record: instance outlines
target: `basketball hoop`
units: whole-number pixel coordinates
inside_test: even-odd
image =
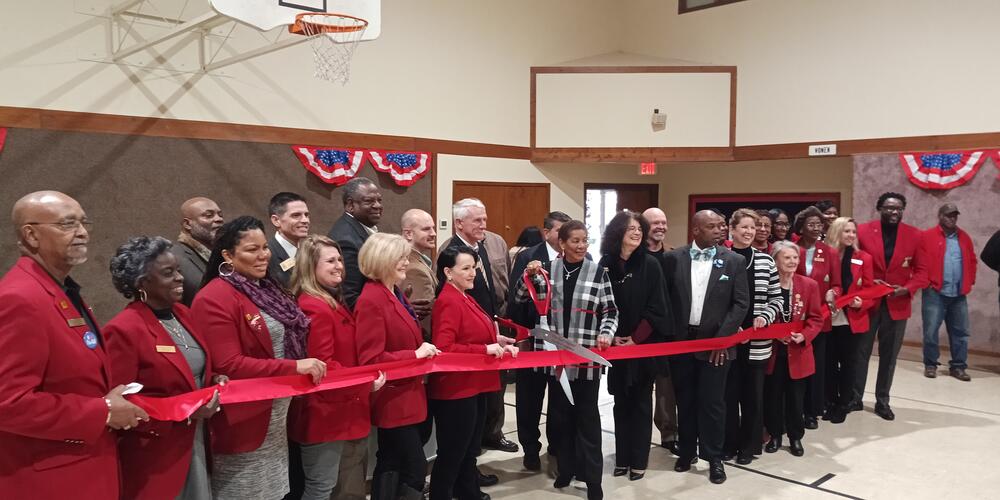
[[[350,64],[356,47],[368,25],[365,19],[343,14],[327,13],[304,13],[296,15],[296,22],[288,28],[291,33],[308,36],[313,51],[315,67],[315,76],[328,81],[346,84],[350,76]]]

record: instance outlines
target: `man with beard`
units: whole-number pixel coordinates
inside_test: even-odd
[[[290,280],[292,270],[294,266],[298,242],[309,234],[310,225],[309,210],[304,198],[296,193],[286,192],[280,192],[272,197],[269,203],[269,213],[270,221],[276,230],[274,236],[267,240],[267,244],[272,253],[268,264],[270,276],[287,288]]]
[[[86,262],[91,223],[78,202],[61,192],[43,191],[26,195],[15,203],[11,216],[22,256],[0,281],[0,348],[0,416],[0,490],[5,498],[61,498],[118,499],[119,479],[115,429],[128,429],[149,418],[145,411],[122,398],[125,386],[110,387],[111,369],[104,342],[92,312],[80,295],[81,288],[69,275],[74,267]]]
[[[434,264],[430,256],[434,249],[436,241],[436,233],[434,221],[430,214],[420,209],[410,209],[403,214],[401,221],[402,236],[413,245],[409,258],[410,264],[407,269],[406,278],[399,286],[413,307],[421,323],[421,327],[425,342],[430,342],[431,334],[430,315],[438,283],[435,275]]]
[[[181,231],[171,250],[178,260],[180,271],[184,279],[184,290],[181,302],[189,308],[196,293],[200,290],[202,280],[214,241],[215,235],[218,230],[224,223],[223,214],[217,203],[205,197],[195,197],[184,202],[181,207],[182,223]]]
[[[358,265],[358,254],[361,247],[370,235],[378,232],[377,225],[381,218],[383,210],[382,195],[377,186],[371,179],[356,176],[344,185],[342,197],[345,213],[335,222],[328,235],[332,239],[340,245],[345,267],[345,276],[341,286],[345,301],[352,311],[365,281]]]

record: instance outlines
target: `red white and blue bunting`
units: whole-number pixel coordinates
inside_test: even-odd
[[[339,186],[344,184],[354,177],[359,170],[365,156],[365,151],[345,148],[329,148],[297,145],[292,147],[293,151],[304,167],[325,182]]]
[[[0,128],[0,151],[2,151],[4,146],[7,134],[7,129],[5,128]]]
[[[369,150],[368,154],[374,168],[380,171],[389,173],[397,185],[404,186],[410,186],[425,175],[429,170],[429,153],[415,153]]]
[[[906,153],[900,154],[900,161],[905,173],[911,182],[921,188],[931,190],[947,190],[965,184],[975,176],[991,151],[981,150],[980,151],[919,153]]]

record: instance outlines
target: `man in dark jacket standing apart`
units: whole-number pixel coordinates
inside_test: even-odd
[[[181,232],[171,248],[171,252],[176,256],[181,273],[184,279],[184,289],[181,302],[189,308],[196,293],[200,290],[202,280],[214,241],[215,235],[218,230],[224,223],[223,214],[217,203],[205,197],[198,197],[187,200],[181,206],[182,224]]]
[[[691,340],[731,336],[737,332],[750,305],[745,258],[718,245],[726,221],[714,211],[703,210],[696,213],[691,220],[693,243],[668,252],[664,260],[667,275],[671,276],[668,293],[675,322],[676,340]],[[674,468],[677,472],[689,471],[696,455],[710,463],[710,482],[720,484],[727,480],[722,460],[726,418],[725,385],[730,362],[735,356],[734,348],[674,356],[670,361],[678,411],[679,456]]]

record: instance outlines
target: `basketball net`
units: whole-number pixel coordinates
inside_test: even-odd
[[[324,13],[296,15],[296,22],[292,30],[308,37],[313,53],[316,77],[332,82],[347,83],[350,76],[350,66],[355,49],[368,25],[367,20],[347,15]]]

